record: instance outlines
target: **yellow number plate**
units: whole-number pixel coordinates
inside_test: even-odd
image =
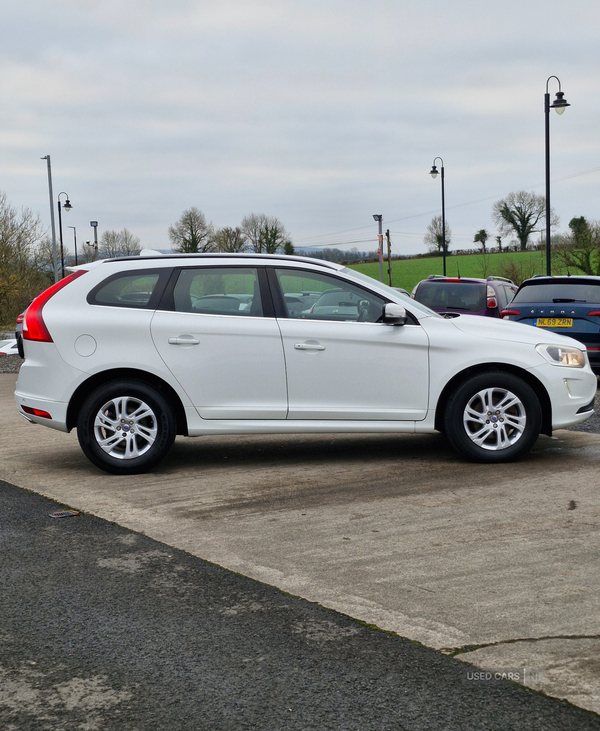
[[[573,318],[537,318],[534,324],[538,327],[572,327],[573,323]]]

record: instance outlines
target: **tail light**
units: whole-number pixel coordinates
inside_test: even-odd
[[[521,315],[521,312],[516,310],[506,309],[501,312],[501,318],[503,318],[513,315],[511,316],[516,316]]]
[[[43,319],[42,312],[44,306],[50,299],[54,295],[68,284],[87,272],[84,270],[79,270],[57,282],[43,292],[33,300],[26,312],[23,322],[23,339],[28,340],[46,342],[53,342],[52,338],[47,328]]]
[[[587,316],[600,316],[600,311],[591,311],[587,313]]]
[[[497,303],[496,294],[492,286],[487,285],[486,293],[487,301],[487,308],[497,308],[498,304]]]

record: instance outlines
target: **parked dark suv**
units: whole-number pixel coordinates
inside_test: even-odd
[[[591,367],[596,374],[600,376],[600,276],[537,276],[522,283],[509,307],[502,312],[502,318],[520,322],[568,336],[577,340],[586,346]]]
[[[453,312],[499,318],[502,311],[512,299],[517,290],[517,286],[509,279],[491,276],[486,279],[468,278],[451,278],[438,275],[430,275],[427,279],[420,282],[413,289],[411,297],[437,312],[442,313]]]

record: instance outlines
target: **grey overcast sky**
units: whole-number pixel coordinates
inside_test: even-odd
[[[548,76],[557,75],[570,106],[562,116],[551,114],[552,204],[565,231],[572,216],[600,219],[600,2],[590,0],[311,0],[2,0],[0,15],[0,187],[13,205],[31,208],[50,226],[46,164],[40,157],[51,154],[55,195],[67,191],[74,207],[64,225],[76,226],[78,242],[93,238],[89,220],[99,220],[99,232],[126,227],[148,247],[168,248],[167,229],[187,207],[198,206],[215,226],[235,226],[251,211],[279,217],[298,246],[376,249],[375,213],[381,213],[391,232],[394,254],[423,253],[425,228],[441,207],[440,180],[428,176],[434,157],[441,156],[445,163],[447,219],[453,233],[451,248],[469,247],[478,228],[497,234],[490,216],[494,201],[518,189],[544,194],[544,93]],[[559,86],[550,80],[552,100]],[[72,244],[72,230],[66,230],[65,241]]]

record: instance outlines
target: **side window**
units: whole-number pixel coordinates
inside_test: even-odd
[[[379,296],[341,279],[319,273],[288,269],[277,269],[276,273],[282,293],[287,317],[295,319],[308,319],[365,322],[377,322],[381,317],[385,300]]]
[[[257,269],[248,267],[203,267],[182,269],[173,290],[174,311],[214,315],[263,316]]]
[[[134,308],[154,308],[165,284],[170,270],[164,269],[162,270],[147,270],[132,272],[124,272],[111,276],[95,287],[89,294],[87,299],[90,304]]]

